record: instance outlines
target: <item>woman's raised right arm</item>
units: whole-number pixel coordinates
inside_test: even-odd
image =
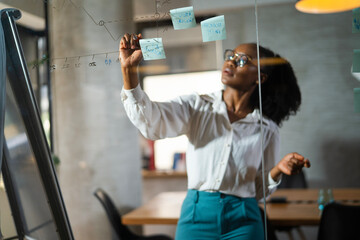
[[[142,38],[141,34],[136,35],[127,33],[121,38],[119,49],[120,54],[119,57],[122,71],[124,86],[123,84],[122,99],[126,113],[131,121],[141,132],[144,136],[153,140],[162,138],[178,136],[187,132],[188,124],[190,116],[190,101],[195,101],[190,96],[179,98],[164,102],[154,102],[149,99],[145,92],[143,92],[139,85],[137,69],[143,57],[142,52],[140,48],[139,41]]]
[[[124,84],[124,89],[132,89],[137,86],[139,82],[137,73],[137,69],[143,57],[142,54],[139,43],[139,39],[143,38],[141,34],[136,35],[134,34],[130,34],[126,33],[122,38],[120,42],[119,51],[119,58],[121,65],[122,72]]]

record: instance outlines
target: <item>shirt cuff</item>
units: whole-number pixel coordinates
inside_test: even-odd
[[[124,87],[122,88],[121,95],[121,99],[124,103],[124,101],[128,101],[132,103],[136,103],[142,98],[143,92],[139,84],[134,88],[132,89],[124,89]]]
[[[268,178],[269,188],[273,188],[277,187],[281,182],[282,176],[282,174],[278,181],[276,181],[273,179],[272,178],[270,173],[269,171]]]

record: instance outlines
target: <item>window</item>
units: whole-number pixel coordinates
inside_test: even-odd
[[[143,81],[144,90],[153,101],[161,101],[168,100],[180,95],[190,94],[195,92],[201,94],[208,93],[219,90],[223,88],[221,81],[221,71],[206,71],[202,72],[173,74],[150,76],[145,77]],[[174,154],[178,152],[185,152],[186,150],[188,141],[186,136],[183,135],[175,138],[169,138],[155,141],[154,151],[155,153],[155,163],[156,169],[163,170],[172,168],[173,164]]]

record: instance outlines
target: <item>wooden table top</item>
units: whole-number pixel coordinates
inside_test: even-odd
[[[314,225],[318,225],[320,220],[320,211],[318,210],[317,201],[319,189],[279,189],[270,197],[285,197],[287,201],[284,203],[269,203],[269,199],[266,205],[267,212],[267,216],[271,224],[278,226]],[[130,225],[157,224],[177,224],[180,214],[181,206],[186,194],[185,190],[184,192],[165,192],[158,195],[140,207],[126,214],[122,218],[122,223]],[[333,189],[334,200],[344,203],[350,203],[360,204],[360,189]]]
[[[122,222],[125,224],[135,225],[150,224],[177,224],[180,214],[181,206],[184,199],[186,195],[186,191],[182,192],[167,192],[161,193],[153,198],[148,202],[136,209],[126,214],[122,218]]]
[[[318,225],[321,217],[321,212],[319,211],[317,201],[319,189],[279,189],[274,193],[272,194],[266,206],[267,210],[267,216],[272,225],[277,226],[287,226],[310,225]],[[347,204],[360,204],[360,189],[332,189],[334,200],[340,203]],[[286,203],[271,203],[270,199],[274,197],[286,197]]]
[[[277,197],[282,196],[286,197],[287,201],[290,202],[309,202],[314,201],[312,202],[317,202],[318,195],[319,189],[278,189],[270,196],[273,197]],[[359,201],[360,199],[360,188],[340,188],[338,189],[334,188],[336,189],[332,189],[333,195],[335,200],[338,201],[343,202],[350,201],[348,202],[355,201]]]

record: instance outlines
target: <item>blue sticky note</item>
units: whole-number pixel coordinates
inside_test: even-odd
[[[174,28],[175,30],[191,28],[196,27],[196,22],[194,14],[193,7],[191,6],[189,7],[179,8],[170,10],[170,14]]]
[[[353,9],[353,14],[352,29],[352,33],[360,33],[360,8]]]
[[[139,41],[143,56],[144,60],[151,60],[164,59],[166,58],[163,46],[162,39],[163,38],[153,38],[149,39],[140,39],[140,41]]]
[[[360,49],[354,49],[353,52],[353,65],[352,72],[360,72]]]
[[[215,17],[208,19],[207,19],[201,22],[201,27],[203,42],[207,42],[211,41],[222,40],[226,39],[226,34],[225,21],[224,14],[220,16]]]
[[[356,112],[360,113],[360,88],[354,88],[354,108],[355,112]]]

